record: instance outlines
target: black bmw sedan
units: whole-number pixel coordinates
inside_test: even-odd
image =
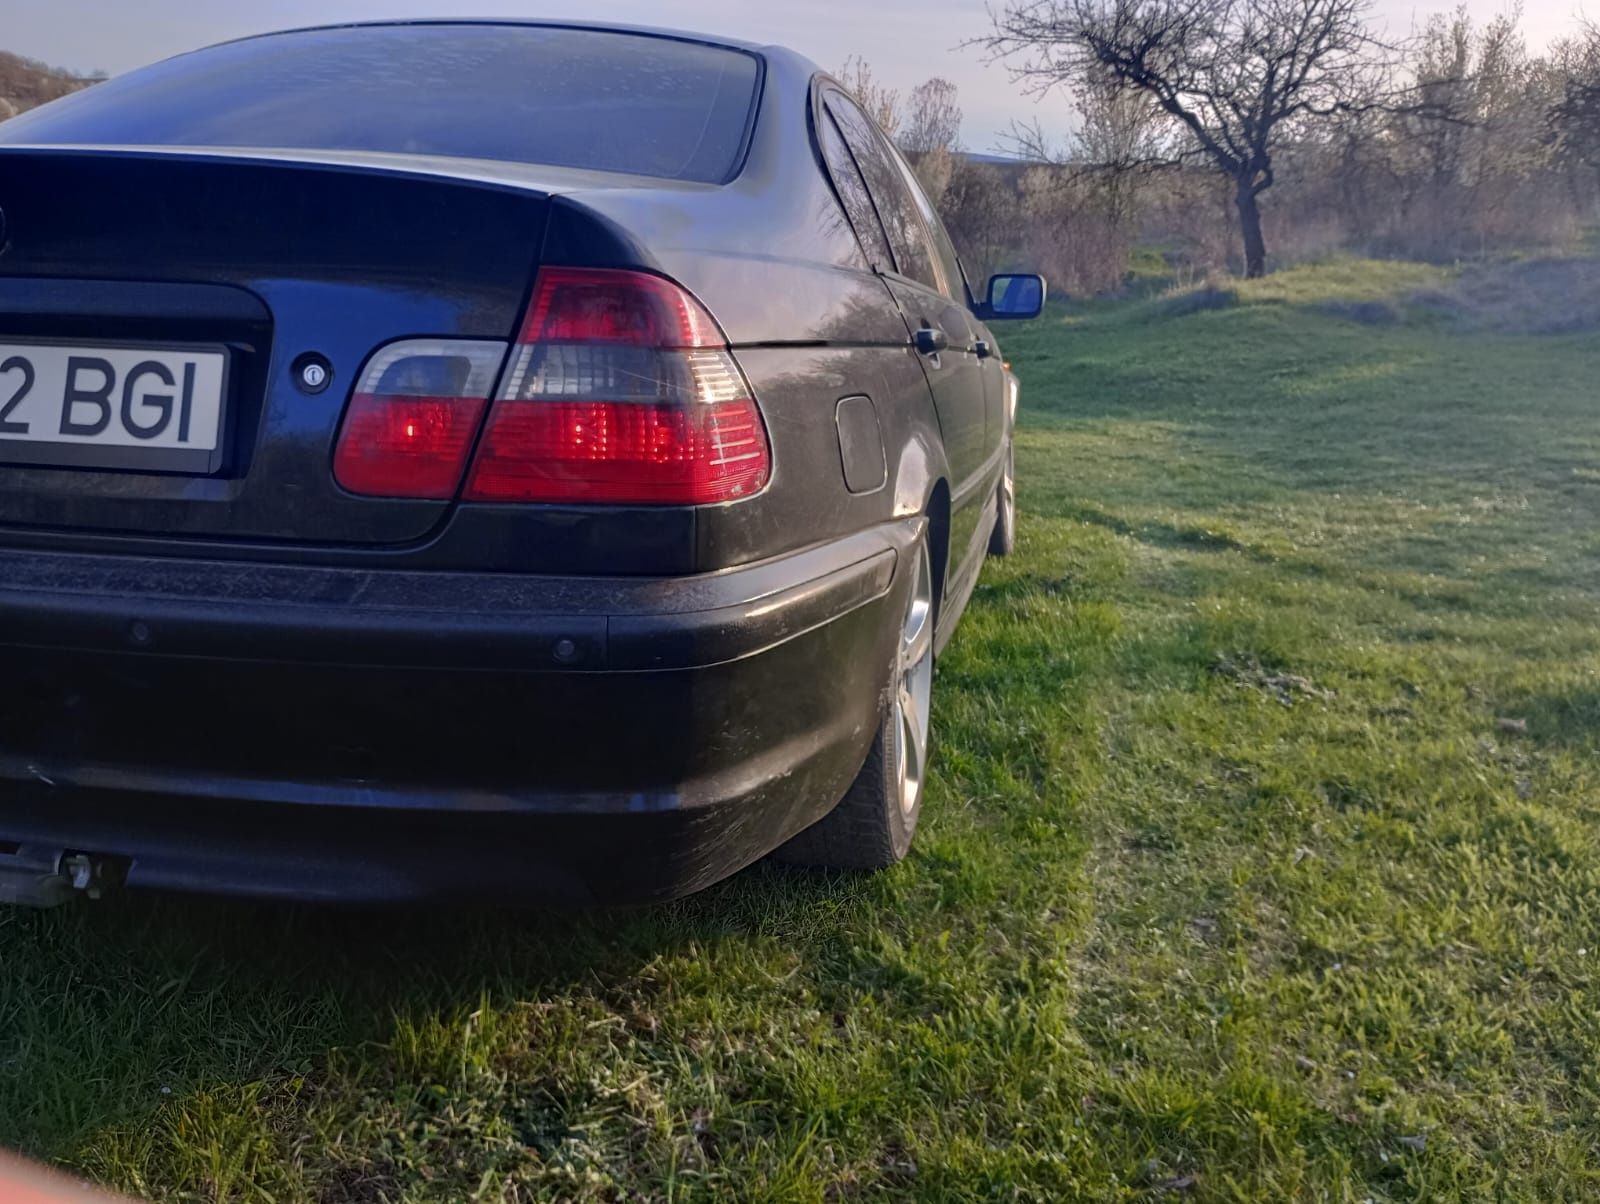
[[[1038,314],[1045,290],[1038,276],[995,277],[976,293],[908,163],[841,87],[791,51],[657,31],[568,24],[443,21],[334,26],[230,42],[128,74],[0,125],[0,900],[45,903],[120,886],[361,901],[466,897],[640,901],[690,893],[772,852],[799,863],[873,870],[907,854],[927,779],[932,672],[985,562],[1013,543],[1012,429],[1017,393],[987,322]]]

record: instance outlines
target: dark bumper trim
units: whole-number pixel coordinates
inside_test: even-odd
[[[751,656],[877,600],[890,589],[897,555],[920,531],[920,519],[885,524],[793,554],[718,573],[676,578],[577,578],[284,566],[0,549],[0,644],[155,656],[463,669],[628,670],[702,667]]]

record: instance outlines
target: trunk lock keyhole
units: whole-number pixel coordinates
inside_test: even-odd
[[[332,379],[332,366],[324,356],[316,353],[306,353],[297,358],[293,365],[292,370],[297,386],[306,394],[316,394],[325,390]]]

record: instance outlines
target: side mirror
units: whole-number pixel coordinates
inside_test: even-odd
[[[1046,282],[1042,276],[1035,274],[999,274],[991,277],[988,282],[987,299],[980,316],[987,320],[1007,320],[1036,318],[1042,312],[1047,293]]]

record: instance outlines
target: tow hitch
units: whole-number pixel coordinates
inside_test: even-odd
[[[33,845],[0,844],[0,903],[46,908],[61,905],[78,896],[96,899],[121,879],[120,867],[113,861],[84,853]]]

